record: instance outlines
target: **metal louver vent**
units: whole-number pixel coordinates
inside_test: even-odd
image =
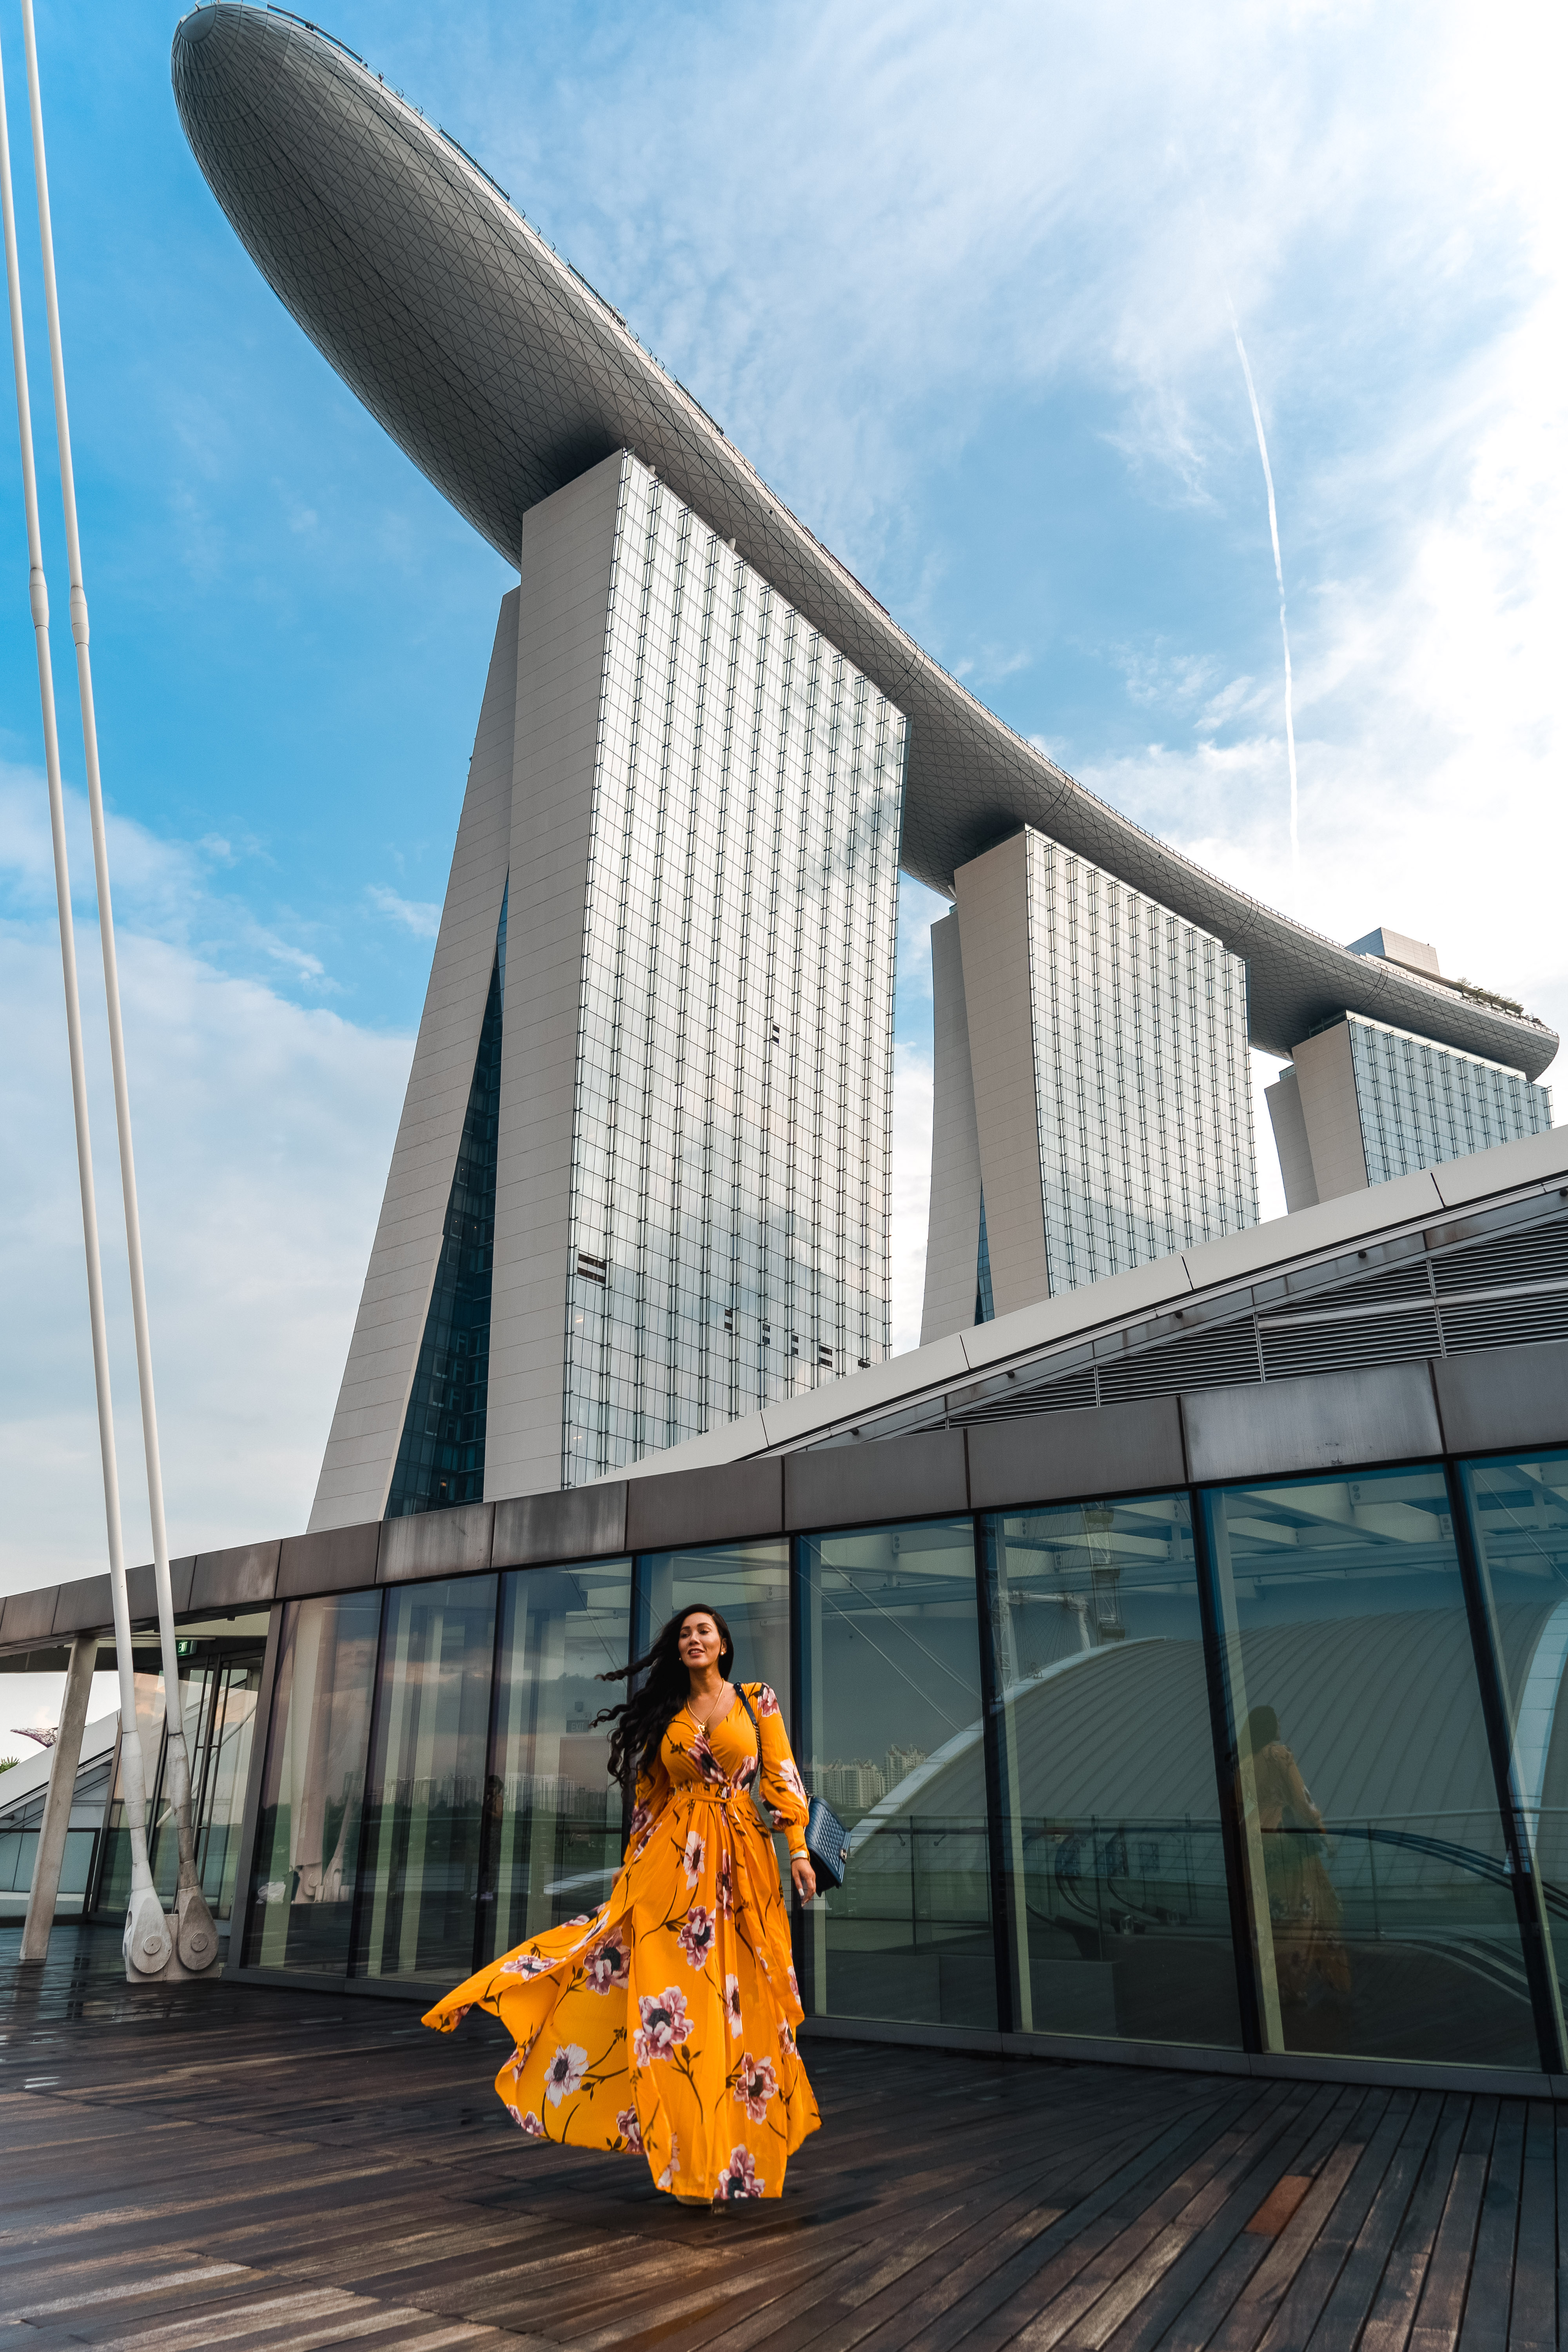
[[[1268,1318],[1314,1313],[1342,1304],[1363,1306],[1429,1297],[1432,1292],[1425,1255],[1395,1266],[1281,1301],[1268,1308]]]
[[[1242,1319],[1158,1344],[1140,1352],[1109,1360],[1099,1366],[1100,1401],[1106,1403],[1242,1383],[1260,1378],[1253,1319],[1250,1315]]]
[[[990,1421],[1013,1419],[1030,1414],[1093,1408],[1098,1402],[1093,1367],[1085,1367],[1055,1380],[1027,1388],[1014,1386],[982,1403],[952,1412],[950,1425],[955,1427],[971,1426]]]
[[[1267,1378],[1274,1379],[1436,1357],[1443,1352],[1436,1309],[1429,1306],[1381,1316],[1350,1316],[1283,1325],[1271,1318],[1259,1323]]]
[[[1436,1291],[1441,1295],[1568,1277],[1568,1223],[1559,1218],[1548,1223],[1536,1223],[1523,1232],[1505,1234],[1435,1256],[1431,1261]]]
[[[1440,1318],[1448,1353],[1455,1354],[1489,1348],[1568,1339],[1568,1292],[1555,1292],[1443,1306]]]

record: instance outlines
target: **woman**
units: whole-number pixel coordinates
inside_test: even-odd
[[[803,1900],[816,1891],[803,1832],[809,1811],[773,1693],[765,1684],[731,1685],[733,1642],[718,1611],[691,1606],[668,1621],[646,1657],[604,1680],[647,1676],[633,1696],[595,1719],[613,1724],[609,1771],[623,1786],[636,1773],[630,1841],[610,1898],[597,1912],[529,1940],[453,1990],[423,2021],[448,2032],[475,2003],[500,2015],[517,2043],[495,2086],[527,2135],[646,2157],[657,2187],[693,2205],[780,2195],[787,2159],[820,2119],[795,2042],[802,2014],[773,1849],[750,1794],[755,1780],[789,1843],[793,1883]]]
[[[1246,1727],[1258,1829],[1261,1834],[1277,1981],[1284,2000],[1310,2007],[1328,1996],[1348,1997],[1352,1988],[1349,1959],[1340,1935],[1342,1906],[1323,1858],[1326,1850],[1325,1820],[1310,1797],[1291,1748],[1281,1739],[1277,1712],[1268,1706],[1252,1707]]]

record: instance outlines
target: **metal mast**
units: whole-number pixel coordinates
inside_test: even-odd
[[[217,1958],[218,1937],[195,1868],[190,1771],[181,1699],[152,1356],[90,661],[89,616],[79,540],[32,0],[22,0],[36,186],[70,589],[69,601],[83,733],[137,1361],[164,1687],[167,1762],[178,1837],[177,1950],[184,1969],[206,1969]]]
[[[93,1174],[48,623],[48,598],[43,567],[3,69],[0,63],[0,186],[29,558],[29,595],[37,653],[49,800],[73,1099],[121,1717],[121,1766],[124,1814],[132,1848],[132,1882],[123,1942],[127,1969],[154,1975],[167,1964],[174,1947],[150,1873],[147,1850],[145,1769],[138,1727]]]

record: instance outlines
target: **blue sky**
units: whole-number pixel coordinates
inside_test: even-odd
[[[1559,1027],[1568,1011],[1557,703],[1563,638],[1561,148],[1535,43],[1545,12],[1402,5],[1154,5],[436,6],[341,0],[328,25],[482,160],[899,618],[1007,719],[1143,824],[1342,940],[1384,921],[1436,941],[1446,968],[1520,995]],[[37,11],[175,1550],[302,1524],[347,1342],[422,994],[503,568],[388,442],[275,302],[211,199],[180,134],[167,83],[173,11],[138,0],[91,11],[45,0]],[[0,425],[10,619],[0,638],[0,1285],[28,1345],[0,1350],[0,1590],[101,1565],[91,1391],[15,439]],[[929,1093],[922,892],[906,905],[897,1161],[898,1338],[917,1324]],[[1295,659],[1302,854],[1290,866],[1279,622],[1259,460],[1225,299],[1240,317],[1270,441]],[[4,30],[55,606],[66,606],[17,39]],[[95,1097],[130,1540],[146,1552],[106,1096]],[[1268,1133],[1259,1134],[1266,1213],[1282,1207]],[[68,779],[81,775],[74,709],[61,701]]]

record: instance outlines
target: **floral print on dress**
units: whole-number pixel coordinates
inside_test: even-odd
[[[678,1987],[671,1986],[658,1996],[641,1995],[639,2005],[641,2022],[634,2036],[634,2052],[637,2065],[646,2066],[658,2059],[668,2059],[685,2044],[693,2031],[693,2021],[688,2013],[686,1996]]]
[[[715,1939],[715,1919],[712,1912],[700,1906],[693,1906],[689,1911],[677,1935],[677,1942],[692,1969],[702,1969],[713,1948]]]
[[[752,2151],[742,2145],[733,2148],[719,2184],[717,2195],[727,2201],[762,2197],[764,2193],[763,2184],[756,2179],[755,2160]]]
[[[778,2197],[788,2160],[819,2120],[795,2038],[802,2011],[792,1969],[787,1896],[760,1805],[770,1807],[795,1853],[804,1853],[806,1813],[776,1698],[763,1685],[750,1685],[751,1717],[740,1702],[701,1732],[684,1709],[673,1719],[635,1791],[632,1828],[621,1870],[608,1896],[590,1914],[530,1937],[437,2003],[426,2022],[446,2031],[473,2004],[499,2017],[514,2042],[496,2087],[524,2137],[637,2158],[658,2189],[704,2200]]]
[[[547,2067],[545,2080],[545,2096],[552,2105],[559,2105],[564,2097],[579,2089],[588,2067],[588,2053],[581,2045],[558,2045]]]
[[[756,2060],[748,2051],[743,2056],[734,2082],[733,2095],[736,2102],[743,2105],[752,2120],[760,2122],[765,2119],[768,2104],[777,2094],[777,2081],[773,2062],[768,2059]]]
[[[622,1932],[607,1935],[591,1948],[583,1963],[584,1979],[595,1992],[605,1997],[616,1990],[624,1990],[630,1981],[630,1937]]]

